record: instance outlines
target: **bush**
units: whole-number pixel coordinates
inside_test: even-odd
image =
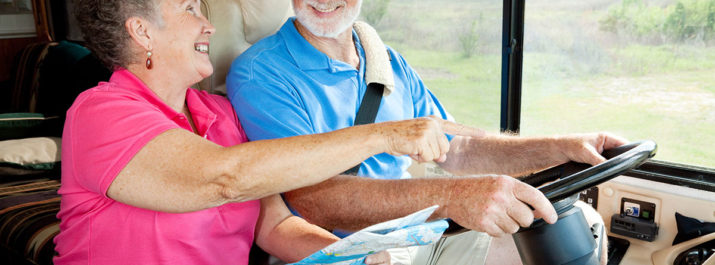
[[[478,27],[481,23],[483,17],[480,12],[479,18],[474,20],[464,28],[459,34],[458,38],[460,45],[461,50],[464,57],[469,58],[475,53],[478,45],[479,38]]]
[[[715,0],[703,1],[681,1],[677,2],[675,9],[668,17],[665,23],[664,28],[668,36],[677,41],[694,40],[702,41],[712,37],[713,28],[709,21],[715,14]]]
[[[622,36],[647,42],[656,40],[677,42],[692,41],[707,41],[715,39],[715,0],[680,0],[675,3],[664,7],[654,6],[648,6],[644,0],[622,0],[621,4],[612,6],[605,17],[599,21],[601,30],[615,33]]]

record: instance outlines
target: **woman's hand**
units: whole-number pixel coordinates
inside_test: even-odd
[[[365,264],[370,265],[392,265],[391,261],[391,257],[389,253],[385,250],[382,251],[368,256],[367,256],[364,262]]]
[[[451,146],[445,134],[449,134],[459,136],[476,136],[485,134],[481,130],[469,127],[433,116],[405,120],[379,123],[374,125],[380,127],[385,140],[384,146],[387,146],[387,153],[394,155],[408,155],[415,160],[419,162],[427,162],[431,161],[444,162]]]

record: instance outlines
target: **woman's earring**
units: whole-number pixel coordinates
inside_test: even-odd
[[[146,63],[146,68],[148,69],[152,69],[153,67],[152,61],[151,59],[152,53],[151,51],[147,51],[146,56],[147,56]]]

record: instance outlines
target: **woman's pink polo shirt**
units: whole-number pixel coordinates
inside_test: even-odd
[[[170,108],[128,70],[120,69],[113,74],[110,80],[82,93],[68,111],[63,137],[62,164],[61,209],[57,216],[61,219],[60,232],[55,239],[56,251],[60,254],[53,259],[56,264],[247,264],[249,251],[251,247],[260,206],[259,201],[226,204],[222,206],[195,212],[179,214],[159,212],[130,206],[111,199],[106,195],[109,186],[120,171],[148,141],[167,130],[175,128],[191,129],[186,117]],[[186,95],[186,101],[199,134],[212,142],[224,146],[229,146],[248,141],[227,99],[189,88]]]

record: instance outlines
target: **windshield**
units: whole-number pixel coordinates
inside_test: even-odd
[[[658,143],[659,151],[655,159],[711,167],[715,164],[715,75],[715,0],[648,1],[636,0],[528,0],[526,4],[522,94],[521,135],[541,135],[601,131],[609,131],[632,140],[650,139]],[[385,42],[401,53],[458,121],[494,132],[498,131],[501,85],[502,1],[364,0],[362,19],[374,25]]]
[[[715,139],[715,51],[715,0],[651,1],[631,0],[593,1],[528,1],[526,7],[522,123],[522,131],[525,135],[606,130],[625,136],[631,140],[652,139],[659,144],[657,159],[706,166],[715,168],[715,151],[712,144]]]

